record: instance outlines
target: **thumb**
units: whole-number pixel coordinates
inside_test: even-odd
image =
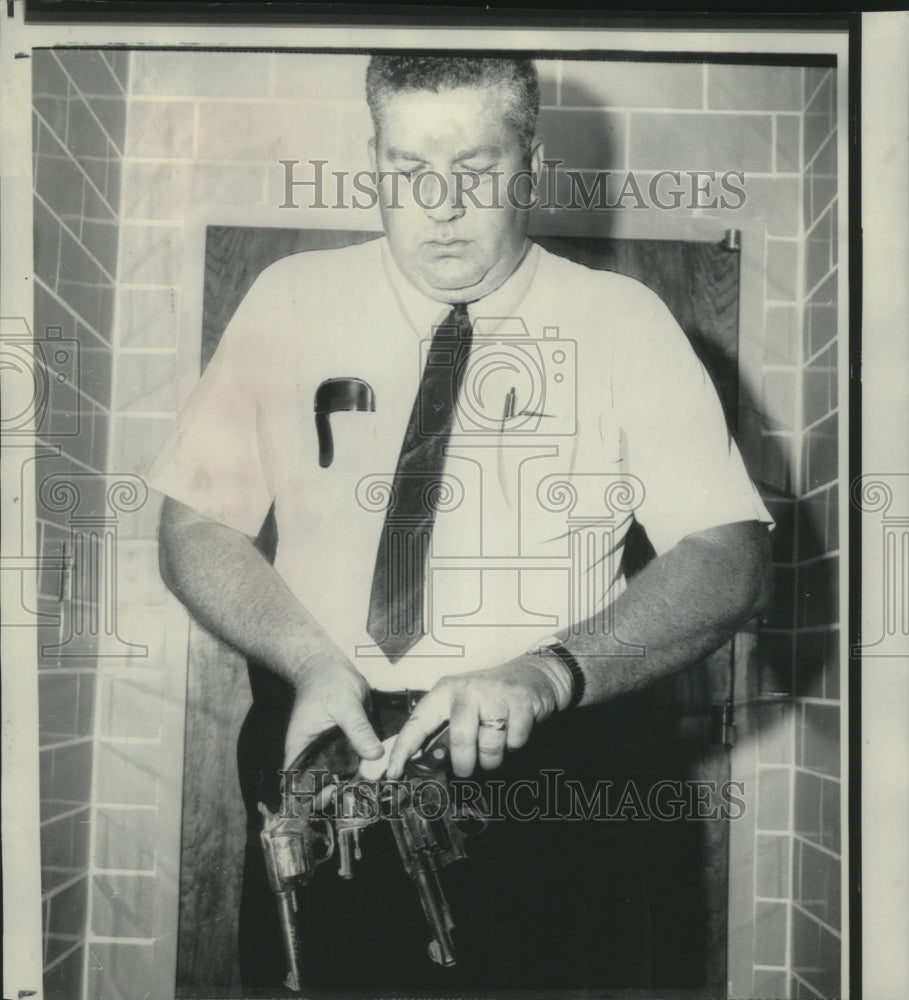
[[[354,749],[362,759],[375,760],[383,756],[384,750],[372,726],[369,721],[364,708],[359,702],[355,701],[346,706],[344,712],[338,713],[336,719],[337,723],[346,735]]]

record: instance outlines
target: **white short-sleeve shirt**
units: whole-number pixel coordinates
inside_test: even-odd
[[[370,590],[387,497],[434,325],[441,323],[451,308],[419,293],[397,270],[384,238],[358,246],[290,255],[265,269],[243,300],[151,471],[152,486],[204,514],[249,535],[256,535],[271,503],[275,503],[279,541],[275,566],[291,590],[377,689],[427,688],[444,674],[495,665],[524,651],[542,637],[586,619],[614,599],[623,587],[619,572],[623,541],[633,514],[643,525],[658,555],[692,532],[721,524],[755,519],[771,523],[726,426],[714,386],[664,303],[643,284],[621,275],[586,268],[532,246],[513,276],[489,296],[469,306],[474,339],[446,461],[447,500],[436,516],[426,582],[431,631],[397,664],[388,663],[366,631]],[[376,410],[339,412],[330,416],[334,453],[330,467],[320,466],[313,401],[319,384],[334,378],[361,379],[372,389]]]

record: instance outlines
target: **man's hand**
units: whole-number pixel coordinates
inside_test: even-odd
[[[464,777],[472,774],[477,765],[488,770],[501,766],[506,748],[517,749],[527,742],[534,726],[568,704],[571,698],[571,677],[567,668],[555,660],[530,653],[496,667],[442,678],[420,701],[398,735],[390,755],[387,774],[390,779],[400,778],[406,762],[443,723],[448,722],[452,766],[456,775]]]
[[[359,756],[371,761],[382,757],[383,749],[368,719],[365,707],[370,689],[365,679],[343,658],[319,653],[309,660],[299,673],[295,701],[286,735],[284,768],[288,768],[296,759],[319,735],[334,726],[340,727]]]
[[[579,659],[584,675],[583,705],[596,704],[649,683],[686,664],[693,663],[715,649],[769,601],[771,575],[767,527],[755,520],[722,525],[689,535],[631,579],[625,592],[571,637],[569,649]],[[572,679],[569,669],[555,657],[526,654],[500,667],[443,678],[421,701],[399,735],[389,760],[388,777],[399,777],[405,762],[437,727],[449,719],[452,763],[458,776],[470,775],[477,764],[490,770],[502,763],[505,748],[518,748],[528,741],[532,726],[571,703]],[[504,730],[488,724],[493,720],[505,720]],[[628,644],[635,644],[642,652],[629,655]]]
[[[266,663],[274,672],[294,686],[296,696],[285,744],[285,765],[289,764],[321,733],[335,725],[340,726],[362,759],[376,759],[382,756],[382,747],[368,720],[365,708],[369,691],[368,684],[333,641],[292,594],[276,571],[257,551],[249,538],[233,529],[205,517],[170,498],[163,506],[160,533],[160,559],[162,576],[168,586],[202,625],[244,654]]]

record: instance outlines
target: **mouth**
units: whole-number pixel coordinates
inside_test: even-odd
[[[470,245],[470,241],[462,239],[437,239],[424,241],[422,245],[425,250],[431,254],[438,256],[454,256],[462,254]]]

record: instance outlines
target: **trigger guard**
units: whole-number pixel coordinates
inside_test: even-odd
[[[325,828],[323,833],[313,828],[313,839],[314,843],[324,844],[326,848],[324,856],[318,855],[314,852],[316,862],[321,863],[330,860],[334,853],[336,844],[336,840],[333,825],[330,820],[320,820],[316,821],[312,821],[313,825],[317,822]]]

